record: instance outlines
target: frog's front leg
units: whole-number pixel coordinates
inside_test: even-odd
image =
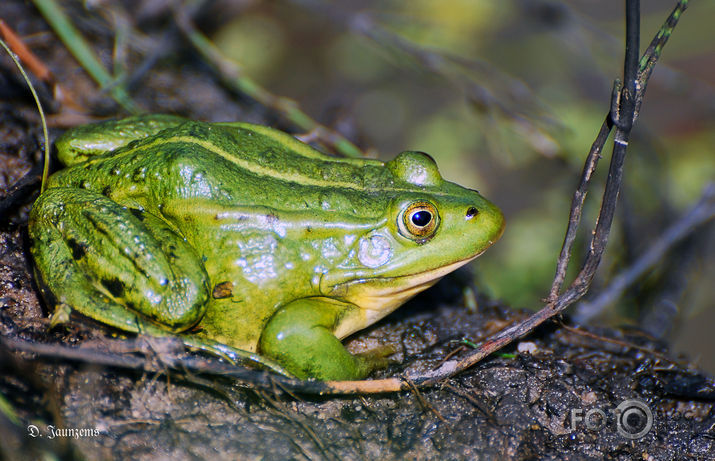
[[[97,193],[81,189],[57,187],[46,190],[36,201],[30,214],[29,232],[33,241],[31,249],[43,290],[49,290],[57,305],[68,306],[93,319],[126,331],[153,334],[169,331],[176,332],[185,330],[196,324],[204,314],[209,295],[208,277],[200,258],[184,239],[159,218],[140,210],[128,209]]]
[[[364,378],[371,370],[385,365],[387,361],[382,357],[364,357],[350,354],[334,334],[340,320],[350,315],[351,311],[359,308],[353,305],[324,298],[306,298],[294,301],[284,306],[273,315],[263,330],[260,341],[260,349],[261,353],[277,361],[293,374],[302,379],[312,377],[323,380],[350,380]]]

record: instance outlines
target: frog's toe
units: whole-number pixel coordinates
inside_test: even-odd
[[[388,358],[399,350],[395,345],[382,345],[354,355],[354,357],[363,363],[365,367],[371,371],[383,369],[397,362],[396,360]]]
[[[256,353],[240,349],[203,337],[198,337],[195,335],[183,334],[181,337],[184,344],[188,348],[207,352],[222,358],[230,363],[267,369],[287,377],[295,377],[279,364],[269,358]]]
[[[69,322],[71,311],[71,307],[63,303],[59,303],[55,308],[54,312],[50,318],[50,322],[49,329],[52,329],[59,325],[64,324]]]

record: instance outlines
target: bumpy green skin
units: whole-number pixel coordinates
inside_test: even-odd
[[[445,274],[477,256],[498,239],[504,226],[501,212],[476,192],[443,180],[429,155],[406,151],[390,162],[327,157],[283,132],[244,123],[202,123],[169,116],[154,115],[84,126],[69,131],[57,141],[58,155],[68,167],[52,176],[47,190],[38,198],[31,213],[29,227],[37,272],[48,301],[126,331],[156,334],[180,333],[186,344],[236,358],[248,358],[302,378],[353,379],[365,376],[376,363],[348,354],[339,340],[379,319]],[[410,235],[402,223],[404,210],[416,202],[429,202],[438,214],[438,227],[424,239]]]

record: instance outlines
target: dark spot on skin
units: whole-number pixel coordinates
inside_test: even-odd
[[[123,283],[119,280],[115,278],[116,279],[102,279],[101,284],[115,297],[120,297],[124,292],[124,287]]]
[[[135,183],[140,183],[144,182],[146,173],[145,169],[141,168],[138,168],[133,171],[132,176],[132,181]]]
[[[216,284],[212,292],[213,299],[221,299],[229,297],[232,295],[232,291],[233,283],[229,281],[227,281]]]
[[[143,211],[139,209],[133,208],[129,208],[130,213],[135,216],[135,217],[141,221],[142,221],[145,219]]]
[[[466,213],[466,219],[470,219],[474,217],[474,216],[478,214],[478,209],[474,207],[469,207]]]
[[[67,240],[67,244],[72,252],[72,257],[74,260],[78,260],[84,257],[86,253],[86,246],[80,243],[76,240],[72,238]]]
[[[312,228],[311,226],[307,226],[306,228],[306,232],[308,233],[312,232]]]
[[[110,186],[106,186],[101,190],[102,195],[107,196],[109,196],[112,190]]]

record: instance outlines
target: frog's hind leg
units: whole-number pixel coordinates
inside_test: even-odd
[[[138,210],[130,210],[97,193],[80,189],[66,188],[51,188],[44,192],[35,203],[30,215],[29,232],[33,242],[31,249],[42,289],[51,293],[50,302],[70,307],[95,320],[126,331],[158,335],[184,331],[197,323],[204,314],[208,299],[208,277],[200,259],[186,241],[159,218]]]

